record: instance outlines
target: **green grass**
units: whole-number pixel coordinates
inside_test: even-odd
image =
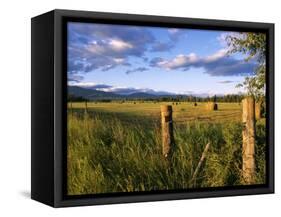
[[[161,156],[161,140],[159,104],[149,103],[136,104],[132,103],[88,103],[88,113],[84,112],[83,103],[76,103],[72,105],[73,110],[68,113],[68,144],[67,161],[68,195],[74,195],[99,193],[122,192],[160,190],[207,187],[240,185],[244,184],[241,175],[241,151],[242,141],[241,110],[239,104],[227,103],[220,103],[218,111],[207,112],[203,103],[196,107],[189,103],[183,103],[173,106],[174,114],[174,133],[176,147],[172,158],[169,162]],[[264,183],[265,179],[265,120],[258,120],[257,125],[256,161],[257,165],[256,184]],[[195,180],[191,182],[191,179],[205,146],[209,141],[211,145],[208,154]]]
[[[240,103],[218,103],[219,110],[214,112],[215,111],[208,111],[206,108],[206,103],[198,103],[197,102],[198,106],[194,107],[194,103],[186,102],[182,102],[178,105],[170,103],[138,102],[131,101],[123,103],[116,102],[108,103],[96,103],[92,102],[87,104],[88,108],[92,111],[103,113],[109,113],[117,115],[121,115],[124,120],[127,115],[129,119],[136,117],[143,117],[153,119],[159,119],[160,105],[164,104],[168,104],[173,105],[173,119],[178,123],[183,123],[194,120],[199,121],[217,122],[224,121],[241,121],[242,113],[242,109]],[[85,109],[85,104],[83,103],[72,103],[73,109]]]

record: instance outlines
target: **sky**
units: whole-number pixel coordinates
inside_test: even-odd
[[[257,64],[254,60],[246,63],[242,54],[229,54],[227,44],[225,39],[228,35],[239,34],[234,32],[172,28],[117,25],[88,23],[69,22],[67,27],[68,34],[67,45],[68,57],[67,62],[68,84],[73,85],[124,94],[129,94],[138,91],[159,94],[165,93],[202,95],[227,94],[232,94],[243,92],[243,89],[235,88],[237,84],[242,82],[246,76],[252,75]]]

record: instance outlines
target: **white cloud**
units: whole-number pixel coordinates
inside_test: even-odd
[[[84,48],[92,54],[102,54],[106,52],[106,47],[100,44],[96,43],[92,43],[90,44]]]
[[[191,53],[188,55],[180,54],[178,55],[173,59],[169,61],[170,60],[163,60],[158,62],[157,64],[158,66],[163,68],[168,69],[178,68],[184,65],[185,66],[189,65],[187,64],[192,64],[197,62],[199,59],[199,58],[196,54],[192,53]]]
[[[68,84],[71,86],[76,86],[85,87],[89,87],[97,85],[97,83],[93,82],[77,82],[74,84]]]
[[[117,51],[123,51],[128,49],[132,49],[133,47],[133,45],[128,42],[123,41],[118,39],[111,39],[109,42],[110,47],[114,50]]]
[[[117,39],[111,39],[106,41],[104,40],[99,41],[101,42],[93,41],[88,45],[85,48],[93,54],[107,54],[111,52],[117,52],[117,53],[125,51],[133,48],[133,46],[131,43],[127,42]]]
[[[236,59],[233,57],[228,55],[226,49],[222,49],[208,56],[204,57],[200,57],[193,53],[187,55],[181,54],[177,55],[174,59],[165,59],[158,57],[155,58],[150,61],[150,66],[155,67],[159,67],[168,70],[180,69],[185,71],[190,69],[191,67],[198,68],[203,68],[204,72],[212,76],[234,76],[249,75],[253,73],[256,66],[256,64],[254,61],[248,62],[243,61],[245,60]]]
[[[227,54],[228,50],[226,49],[222,49],[213,54],[206,57],[205,60],[206,62],[210,62],[215,61],[224,57],[228,55]]]
[[[175,28],[172,28],[168,29],[168,32],[172,34],[178,33],[179,31],[180,30]]]
[[[125,62],[125,59],[123,58],[113,58],[114,62],[118,64],[121,64]]]

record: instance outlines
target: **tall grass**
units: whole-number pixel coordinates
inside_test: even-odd
[[[140,191],[160,190],[222,186],[237,185],[244,184],[241,175],[241,165],[242,127],[238,122],[226,123],[189,122],[179,125],[175,123],[174,128],[176,148],[170,161],[165,160],[161,154],[161,134],[159,122],[151,121],[149,126],[144,125],[139,119],[131,122],[124,122],[119,116],[88,113],[74,113],[68,115],[68,141],[67,162],[68,194],[73,195],[99,193]],[[257,172],[256,179],[257,183],[264,183],[265,175],[265,130],[264,123],[257,122],[257,156]],[[191,182],[191,179],[205,146],[209,141],[211,145],[208,154],[195,180]]]

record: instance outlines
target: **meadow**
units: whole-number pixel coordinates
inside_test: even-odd
[[[87,110],[84,102],[68,103],[67,189],[69,195],[141,191],[165,190],[245,185],[241,173],[242,153],[242,108],[240,103],[218,103],[218,111],[207,111],[205,103],[197,103],[197,107],[191,102],[169,103],[131,101],[106,103],[87,102]],[[173,105],[173,119],[175,143],[175,148],[172,158],[168,161],[162,156],[160,114],[160,107],[163,103]],[[266,172],[265,155],[265,118],[256,121],[256,171],[255,180],[256,184],[265,183]],[[207,143],[211,143],[206,157],[195,179],[191,179]]]

